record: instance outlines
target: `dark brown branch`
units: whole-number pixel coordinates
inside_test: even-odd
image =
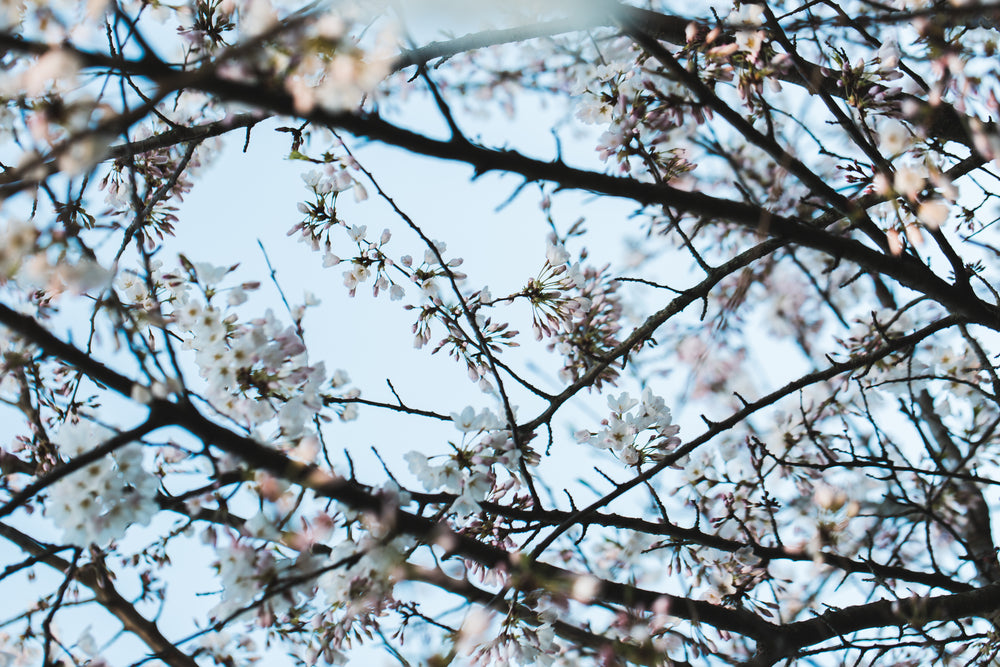
[[[1000,564],[997,559],[997,550],[993,540],[989,506],[978,486],[969,480],[953,479],[948,482],[954,489],[956,503],[962,508],[952,525],[959,531],[968,551],[968,556],[976,567],[980,583],[985,584],[1000,581]],[[916,394],[916,401],[920,408],[922,420],[927,424],[937,450],[931,452],[938,465],[946,470],[963,471],[968,460],[962,455],[934,406],[934,400],[925,388]]]
[[[141,438],[151,432],[166,424],[154,410],[145,422],[133,429],[116,434],[100,445],[77,456],[65,463],[56,467],[13,495],[10,501],[0,507],[0,518],[7,516],[26,503],[37,494],[65,477],[104,457],[122,447]]]
[[[260,112],[235,114],[223,120],[184,128],[173,129],[138,141],[114,145],[107,150],[104,160],[118,160],[170,147],[184,142],[197,142],[227,133],[235,129],[251,128],[265,118]],[[19,179],[20,171],[0,173],[0,199],[8,197],[24,189],[29,183]],[[39,167],[46,177],[58,172],[56,160],[49,160]]]
[[[448,554],[461,556],[489,568],[506,572],[515,586],[527,589],[539,587],[569,593],[580,575],[545,563],[533,561],[452,531],[445,523],[398,509],[392,510],[392,500],[380,496],[351,480],[333,476],[313,466],[294,461],[275,449],[233,432],[206,418],[191,404],[154,399],[151,404],[153,414],[157,415],[157,424],[181,427],[204,442],[238,458],[255,470],[266,470],[285,480],[313,490],[319,496],[338,501],[357,511],[369,512],[389,522],[394,528],[429,544],[442,544]],[[774,626],[751,612],[605,580],[599,582],[599,598],[605,602],[630,607],[652,608],[659,599],[666,599],[674,617],[708,624],[719,629],[757,638],[767,635]],[[47,354],[58,357],[122,395],[130,396],[132,384],[130,380],[101,364],[74,346],[58,339],[32,319],[0,304],[0,322],[31,342]]]
[[[845,573],[853,573],[920,584],[953,592],[963,592],[973,590],[974,586],[949,578],[943,574],[923,572],[903,567],[880,564],[870,560],[853,560],[847,557],[827,552],[813,553],[781,547],[771,547],[734,539],[729,539],[707,533],[696,528],[687,528],[673,524],[654,522],[639,518],[593,512],[578,518],[571,512],[552,510],[537,513],[483,502],[484,509],[493,514],[515,520],[529,522],[555,524],[572,520],[574,525],[583,528],[590,526],[611,527],[635,531],[642,534],[666,536],[678,541],[709,547],[730,553],[734,553],[743,547],[750,546],[754,555],[764,561],[787,560],[802,562],[813,562],[818,560]]]
[[[768,667],[785,658],[794,656],[801,648],[870,628],[911,626],[919,628],[936,621],[954,621],[971,617],[992,618],[1000,612],[1000,584],[992,584],[972,591],[948,595],[880,601],[829,611],[814,618],[781,626],[774,635],[759,643],[757,655],[750,661],[745,663],[745,667]]]
[[[539,615],[523,605],[515,604],[492,592],[479,588],[466,579],[456,579],[445,574],[442,570],[412,566],[407,568],[408,580],[426,583],[472,602],[491,608],[502,614],[511,613],[525,621],[537,626],[543,622]],[[568,640],[579,646],[588,648],[596,653],[609,652],[634,664],[658,666],[663,664],[663,655],[650,644],[639,645],[610,638],[557,619],[551,623],[556,635]],[[686,663],[671,661],[677,667],[682,667]]]
[[[859,227],[881,250],[888,251],[888,244],[885,234],[869,219],[864,209],[837,191],[796,157],[788,153],[775,139],[760,132],[740,113],[721,100],[698,76],[684,68],[671,53],[645,32],[642,26],[631,21],[622,21],[623,28],[635,41],[667,68],[676,79],[681,82],[704,104],[724,118],[732,127],[750,142],[772,157],[777,166],[792,174],[813,193],[822,197],[837,211]],[[766,226],[767,222],[762,220],[761,225]]]
[[[949,284],[918,260],[907,255],[895,257],[881,253],[855,240],[824,231],[802,221],[780,216],[755,206],[663,185],[647,183],[569,167],[560,160],[549,162],[532,159],[514,151],[494,150],[466,142],[438,140],[395,126],[369,113],[333,112],[317,109],[303,117],[319,125],[343,129],[353,134],[403,148],[414,153],[467,163],[480,175],[489,171],[503,171],[519,174],[529,181],[557,182],[562,188],[578,189],[632,200],[638,203],[663,206],[710,219],[727,220],[781,240],[816,249],[838,259],[854,262],[864,269],[893,278],[901,284],[936,300],[951,312],[992,329],[1000,329],[1000,308],[983,302],[966,286]],[[142,61],[118,65],[123,68],[135,66],[139,71],[131,73],[151,77],[170,89],[181,88],[200,90],[226,100],[244,102],[283,115],[298,116],[292,97],[282,90],[269,89],[256,83],[247,83],[220,78],[212,72],[164,73],[161,66],[148,66]],[[42,46],[8,35],[0,35],[0,47],[37,50]],[[87,59],[100,61],[101,57],[90,54]]]
[[[681,46],[686,44],[688,26],[694,26],[698,33],[704,34],[716,27],[707,22],[620,4],[610,4],[615,11],[583,13],[575,17],[502,30],[491,30],[469,34],[452,40],[440,41],[403,53],[394,64],[394,70],[416,65],[424,65],[435,59],[446,59],[461,53],[503,44],[601,27],[613,27],[623,20],[642,27],[644,33],[658,40]],[[951,105],[943,101],[933,105],[915,95],[901,94],[895,101],[914,109],[912,119],[926,128],[928,135],[947,141],[954,141],[964,144],[975,152],[975,143],[968,130],[971,119],[960,113]],[[774,75],[777,79],[834,97],[843,98],[847,94],[834,77],[825,75],[822,66],[802,61],[797,69],[776,71]],[[937,15],[941,8],[937,6],[922,12],[901,12],[886,15],[889,21],[905,21],[910,16]],[[714,43],[721,44],[732,42],[734,38],[732,31],[723,31]],[[980,6],[966,8],[976,19],[981,19]],[[995,131],[996,123],[984,123],[987,132]],[[879,17],[870,16],[854,19],[862,23]],[[999,11],[996,5],[982,7],[995,13]]]
[[[77,569],[75,573],[75,580],[93,591],[98,602],[121,622],[125,630],[133,634],[143,641],[153,652],[152,656],[161,660],[172,667],[198,667],[195,660],[183,652],[163,636],[156,624],[138,613],[132,604],[119,594],[108,574],[100,563],[89,563]],[[51,553],[51,549],[9,525],[0,523],[0,535],[17,545],[25,552],[38,558],[38,561],[60,572],[68,573],[72,567],[69,562]]]
[[[614,490],[569,516],[535,547],[534,553],[539,554],[559,536],[584,517],[609,504],[628,491],[648,481],[719,434],[734,428],[760,409],[773,405],[780,399],[814,383],[831,379],[840,373],[869,366],[893,351],[910,347],[933,333],[958,324],[960,319],[950,316],[937,321],[915,333],[892,340],[884,347],[872,353],[860,356],[846,362],[834,363],[829,368],[802,376],[756,401],[749,403],[741,410],[718,422],[713,422],[706,431],[672,452],[661,461],[641,474],[623,483],[617,484]]]
[[[1000,601],[1000,585],[992,585],[972,592],[900,602],[872,603],[825,614],[817,619],[791,624],[782,629],[748,611],[723,607],[706,602],[652,591],[616,582],[600,581],[597,597],[607,603],[650,609],[658,600],[665,599],[674,617],[708,624],[718,629],[749,636],[767,645],[761,656],[776,656],[774,660],[791,655],[798,649],[837,635],[879,625],[899,625],[911,622],[965,618],[995,611]],[[314,490],[318,495],[342,502],[354,509],[385,516],[386,501],[354,483],[292,460],[277,451],[208,420],[190,405],[155,401],[155,407],[170,424],[179,426],[208,443],[241,459],[253,468],[267,470],[283,478]],[[449,553],[462,556],[491,569],[497,568],[507,572],[513,585],[527,589],[541,587],[566,593],[570,592],[579,575],[545,563],[515,557],[501,549],[455,533],[439,522],[396,508],[391,520],[395,528],[426,542],[444,545]],[[32,320],[0,304],[0,321],[31,340],[45,352],[61,357],[89,375],[99,375],[105,384],[128,396],[132,383],[69,344],[58,340]]]

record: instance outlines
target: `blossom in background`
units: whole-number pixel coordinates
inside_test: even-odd
[[[917,210],[917,217],[923,224],[932,229],[936,229],[946,222],[950,213],[950,206],[947,201],[941,198],[934,198],[923,201],[919,204]]]
[[[897,192],[914,201],[918,194],[925,188],[927,180],[928,174],[927,170],[921,166],[900,166],[896,171],[893,180],[893,189]]]
[[[885,152],[891,156],[897,155],[905,151],[913,142],[913,138],[910,130],[906,124],[899,120],[892,118],[887,118],[880,121],[878,126],[879,130],[878,137],[879,141],[879,145]]]

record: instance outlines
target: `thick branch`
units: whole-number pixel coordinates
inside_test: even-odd
[[[172,667],[198,667],[195,660],[183,652],[163,636],[156,624],[139,614],[131,603],[121,596],[116,590],[111,579],[99,564],[91,563],[76,570],[76,580],[93,591],[98,602],[121,622],[125,630],[137,636],[153,651],[153,655]],[[38,557],[39,561],[60,572],[67,573],[70,569],[70,563],[50,552],[48,548],[11,526],[0,523],[0,534],[31,555]]]
[[[992,584],[973,591],[932,597],[913,597],[901,600],[884,600],[830,611],[811,619],[781,626],[775,634],[759,644],[758,652],[754,659],[746,663],[747,667],[763,667],[772,665],[785,658],[793,656],[802,648],[871,628],[912,626],[919,628],[936,621],[955,621],[971,617],[992,618],[1000,611],[1000,584]]]
[[[222,120],[193,126],[174,129],[140,140],[111,146],[104,156],[103,160],[116,160],[166,148],[182,143],[195,142],[221,135],[236,129],[251,128],[266,117],[259,112],[232,115]],[[19,180],[19,171],[0,173],[0,199],[8,197],[22,190],[36,181]],[[58,172],[57,161],[49,160],[32,172],[34,178],[50,176]],[[39,169],[42,173],[36,174]]]
[[[968,556],[977,568],[979,582],[985,584],[1000,581],[1000,564],[997,559],[997,550],[992,537],[990,508],[978,486],[969,480],[954,479],[950,483],[954,487],[957,505],[965,510],[956,517],[954,527],[960,531],[962,540],[968,551]],[[934,400],[925,388],[916,394],[916,401],[921,410],[923,420],[928,426],[937,448],[934,458],[943,469],[964,472],[968,460],[962,455],[934,406]]]
[[[492,46],[601,27],[613,27],[623,21],[642,27],[644,33],[659,40],[680,46],[687,44],[687,31],[692,25],[699,34],[706,34],[717,26],[704,21],[667,14],[611,2],[614,12],[584,12],[574,17],[503,30],[491,30],[469,34],[455,39],[436,42],[404,53],[394,62],[394,70],[416,65],[424,65],[435,59],[446,59],[461,53]],[[942,140],[962,143],[975,152],[975,142],[968,130],[971,120],[945,101],[933,105],[915,95],[900,94],[895,100],[913,110],[911,118],[927,130],[928,135]],[[845,98],[848,92],[837,84],[837,78],[825,75],[822,66],[803,61],[797,69],[781,69],[773,74],[777,79],[834,97]],[[713,43],[722,44],[733,42],[735,38],[732,31],[723,30]],[[886,14],[886,20],[905,20],[920,13],[891,12]],[[995,122],[983,123],[986,133],[995,130]],[[859,18],[863,21],[878,20],[877,14]],[[980,6],[970,10],[980,18]],[[926,12],[936,14],[941,8],[935,7]],[[995,6],[982,8],[997,11]]]
[[[212,72],[179,73],[171,69],[166,74],[160,65],[151,66],[143,61],[116,62],[119,68],[136,75],[148,76],[165,88],[200,90],[225,100],[242,102],[288,116],[301,116],[316,124],[343,129],[353,134],[403,148],[414,153],[467,163],[480,174],[490,171],[504,171],[519,174],[530,181],[546,181],[558,183],[560,187],[578,189],[629,199],[641,204],[665,206],[688,214],[732,222],[788,242],[816,249],[838,259],[846,259],[869,271],[891,277],[901,284],[936,300],[951,312],[992,329],[1000,329],[1000,309],[981,300],[968,288],[947,283],[918,260],[907,255],[895,257],[878,252],[853,239],[842,237],[797,220],[781,216],[755,206],[663,185],[647,183],[569,167],[560,160],[549,162],[530,158],[513,151],[488,149],[465,141],[438,140],[393,125],[372,114],[316,110],[304,115],[298,112],[291,96],[282,90],[267,88],[255,82],[241,82],[220,78]],[[38,45],[7,35],[0,35],[0,47],[38,50]],[[89,53],[89,60],[99,61],[104,57]]]
[[[502,614],[511,613],[525,621],[537,625],[544,623],[539,615],[523,605],[513,604],[502,596],[476,586],[467,579],[456,579],[447,575],[440,569],[423,568],[414,566],[407,569],[408,580],[421,581],[463,598],[468,601],[493,609]],[[646,665],[661,665],[663,657],[651,644],[637,645],[606,637],[602,635],[560,620],[553,620],[552,625],[555,634],[574,643],[575,645],[588,648],[596,653],[609,652],[624,658],[631,663]],[[672,662],[676,667],[681,667],[686,663]]]
[[[780,399],[815,383],[831,379],[843,372],[869,366],[893,351],[911,346],[935,332],[957,324],[959,320],[949,315],[915,333],[892,340],[888,345],[867,355],[862,355],[848,362],[834,363],[828,368],[805,375],[751,403],[746,404],[744,408],[717,422],[713,422],[706,431],[672,452],[658,463],[630,480],[617,485],[615,489],[584,508],[576,511],[569,516],[535,547],[535,553],[539,554],[561,534],[574,525],[577,521],[606,506],[630,490],[648,481],[719,434],[726,432],[743,422],[757,411],[774,404]]]
[[[255,470],[265,470],[291,482],[313,490],[319,496],[338,501],[357,511],[370,512],[390,523],[395,529],[428,543],[442,545],[449,554],[464,557],[488,568],[506,571],[516,586],[527,589],[541,587],[569,593],[580,575],[545,563],[536,562],[453,531],[445,523],[398,509],[391,511],[392,500],[383,498],[351,480],[333,476],[313,466],[294,461],[278,451],[247,437],[235,433],[204,417],[191,404],[155,399],[150,406],[166,424],[178,426],[207,443],[238,458]],[[674,617],[708,624],[719,629],[757,638],[767,635],[774,626],[751,612],[723,607],[706,602],[648,590],[612,581],[600,581],[598,598],[611,604],[650,609],[659,599],[666,599]],[[47,354],[58,357],[122,395],[130,396],[132,382],[68,343],[58,339],[32,319],[0,304],[0,322],[33,343]]]

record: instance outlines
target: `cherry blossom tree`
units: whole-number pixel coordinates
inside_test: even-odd
[[[1000,6],[970,1],[743,3],[512,2],[470,6],[431,1],[282,3],[277,0],[4,1],[0,198],[0,400],[4,405],[0,526],[5,617],[0,619],[0,665],[339,664],[374,651],[401,665],[993,664],[999,659],[1000,567],[992,531],[998,501],[1000,258],[997,191]],[[219,161],[263,140],[282,140],[274,161],[301,171],[302,188],[243,191],[249,203],[288,199],[260,247],[269,271],[257,274],[198,233],[238,237],[250,222],[190,204]],[[483,252],[464,264],[452,235],[472,232],[486,249],[512,232],[448,208],[454,191],[475,188],[494,208],[529,201],[516,254]],[[382,382],[355,382],[373,361],[335,344],[318,313],[323,300],[337,301],[341,326],[363,326],[398,363]],[[389,185],[384,146],[418,161],[420,186],[446,223],[425,219]],[[326,277],[300,298],[285,281],[308,269]],[[453,164],[472,168],[473,183],[445,181]],[[484,275],[504,275],[509,285],[490,291]],[[413,327],[398,338],[388,322]]]

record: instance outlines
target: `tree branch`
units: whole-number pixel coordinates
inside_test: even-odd
[[[117,592],[112,581],[100,563],[90,563],[76,569],[75,580],[91,590],[99,603],[122,623],[124,629],[142,640],[153,652],[150,657],[160,659],[171,667],[199,667],[195,660],[183,652],[163,636],[156,624],[138,613],[132,604]],[[0,535],[17,545],[25,552],[37,557],[40,562],[62,573],[70,572],[71,566],[69,562],[53,554],[49,548],[13,527],[0,522]]]

